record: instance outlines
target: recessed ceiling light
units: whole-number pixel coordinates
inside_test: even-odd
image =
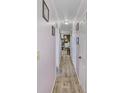
[[[69,24],[68,18],[67,20],[66,18],[64,23],[67,25]]]
[[[64,23],[67,25],[70,23],[66,22]]]

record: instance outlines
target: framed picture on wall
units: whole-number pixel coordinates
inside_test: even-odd
[[[76,27],[76,31],[79,31],[79,23],[77,23]]]
[[[52,36],[55,36],[55,28],[56,27],[52,26]]]
[[[49,9],[45,1],[43,0],[42,9],[42,15],[44,19],[48,22],[49,20]]]
[[[76,40],[76,44],[79,45],[79,37],[77,37]]]

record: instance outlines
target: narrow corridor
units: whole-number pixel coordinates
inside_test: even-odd
[[[38,89],[37,87],[38,92],[36,93],[87,93],[87,0],[38,0],[37,5],[38,3],[37,22],[37,51],[37,73],[38,71],[37,79],[37,83]]]
[[[84,93],[83,90],[82,90],[77,77],[73,63],[72,63],[70,55],[69,55],[62,53],[61,60],[59,68],[59,74],[58,74],[56,79],[54,88],[52,93]],[[61,51],[64,52],[66,51]]]

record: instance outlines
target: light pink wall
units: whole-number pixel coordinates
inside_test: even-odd
[[[40,55],[37,67],[38,69],[38,83],[37,81],[38,85],[38,93],[51,93],[51,90],[54,83],[55,77],[55,37],[51,36],[51,26],[43,26],[41,31],[38,31],[38,50],[40,54],[38,55]]]
[[[79,66],[80,58],[79,60],[80,52],[80,46],[78,45],[76,45],[76,71],[78,76],[79,74]],[[79,37],[79,39],[80,39],[80,38]]]
[[[80,26],[80,35],[79,33],[80,41],[79,54],[82,58],[77,62],[79,62],[78,65],[78,70],[80,83],[82,87],[85,92],[86,93],[87,89],[86,91],[87,81],[87,24],[85,24],[81,23]]]
[[[43,19],[42,14],[42,0],[38,0],[38,7],[37,24],[38,28],[37,35],[37,50],[39,54],[39,59],[37,65],[37,93],[51,93],[55,78],[55,64],[56,66],[55,61],[56,61],[55,58],[55,36],[53,36],[51,35],[52,31],[52,27],[53,23],[51,22],[52,18],[51,14],[53,10],[52,9],[50,6],[50,2],[47,0],[46,1],[47,4],[50,10],[50,18],[49,22],[47,22]]]

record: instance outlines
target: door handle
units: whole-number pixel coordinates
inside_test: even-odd
[[[79,56],[78,58],[81,59],[83,57]]]

